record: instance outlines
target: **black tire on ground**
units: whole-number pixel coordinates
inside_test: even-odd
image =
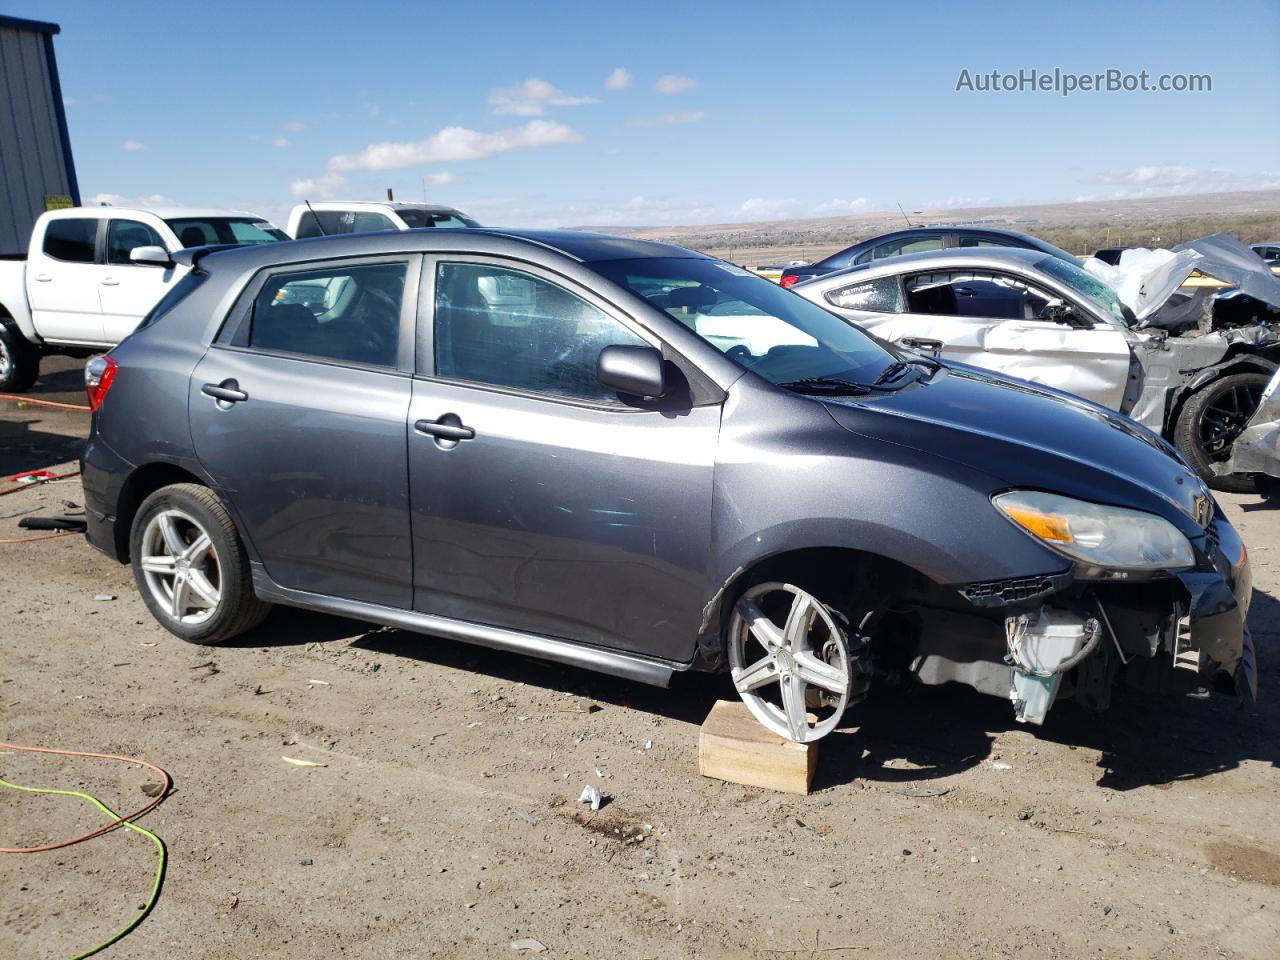
[[[260,600],[254,593],[248,559],[242,542],[229,515],[212,491],[197,484],[183,483],[163,487],[146,498],[135,515],[130,532],[130,557],[136,583],[146,605],[160,624],[186,642],[211,645],[226,641],[257,625],[269,612],[271,605]],[[197,624],[180,621],[162,606],[152,589],[142,568],[144,537],[151,520],[167,511],[176,511],[193,521],[209,537],[216,562],[218,601],[208,618]],[[183,523],[187,535],[193,542],[197,532],[194,525]]]
[[[40,362],[40,351],[24,337],[10,318],[0,315],[0,392],[24,392],[32,386],[38,377]]]
[[[1269,374],[1251,371],[1228,375],[1203,386],[1186,401],[1175,424],[1173,442],[1192,467],[1213,489],[1227,492],[1250,493],[1256,490],[1254,477],[1215,476],[1211,464],[1228,459],[1231,445],[1256,410],[1269,379]]]

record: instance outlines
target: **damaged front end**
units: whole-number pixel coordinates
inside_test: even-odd
[[[1059,576],[960,587],[958,603],[940,588],[910,606],[898,604],[899,629],[910,623],[913,635],[908,662],[897,664],[925,685],[960,682],[986,694],[1010,699],[1018,721],[1041,725],[1055,701],[1071,698],[1092,711],[1106,710],[1117,682],[1150,693],[1185,694],[1200,690],[1236,696],[1246,708],[1257,699],[1257,670],[1253,644],[1245,623],[1252,586],[1245,548],[1227,520],[1215,515],[1194,542],[1195,566],[1186,569],[1119,576],[1079,565]]]

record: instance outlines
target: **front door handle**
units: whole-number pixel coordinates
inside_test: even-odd
[[[115,279],[111,278],[106,278],[100,281],[101,285],[110,286],[114,286],[119,285],[119,281]]]
[[[50,275],[44,274],[37,274],[32,276],[32,280],[39,282],[49,282],[53,279]]]
[[[474,439],[476,433],[473,429],[462,424],[457,416],[453,414],[448,414],[436,421],[423,419],[415,422],[414,427],[417,432],[436,437],[437,439],[455,442]]]
[[[202,393],[222,403],[234,403],[248,400],[249,396],[246,392],[240,389],[237,381],[233,379],[228,379],[219,384],[207,383],[202,386]]]

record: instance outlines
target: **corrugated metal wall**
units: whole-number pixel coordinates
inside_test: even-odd
[[[50,74],[46,44],[53,39],[42,32],[35,32],[0,24],[0,254],[25,253],[34,219],[45,209],[45,195],[76,195],[70,158],[64,154],[59,122],[61,104],[54,102],[56,79]]]

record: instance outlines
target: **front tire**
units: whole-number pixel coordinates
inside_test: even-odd
[[[1207,384],[1190,397],[1181,410],[1174,429],[1174,444],[1188,462],[1209,486],[1218,491],[1241,493],[1255,492],[1256,487],[1253,477],[1215,475],[1212,465],[1227,460],[1235,440],[1258,408],[1262,394],[1270,378],[1268,374],[1257,372],[1243,372],[1226,376]]]
[[[130,545],[131,563],[138,588],[152,615],[168,630],[187,642],[212,645],[228,640],[258,624],[271,608],[254,594],[247,555],[229,514],[210,489],[195,484],[185,483],[167,486],[151,494],[142,503],[131,526]]]
[[[23,336],[20,330],[6,317],[0,315],[0,392],[18,393],[28,390],[38,378],[40,362],[40,350]]]

